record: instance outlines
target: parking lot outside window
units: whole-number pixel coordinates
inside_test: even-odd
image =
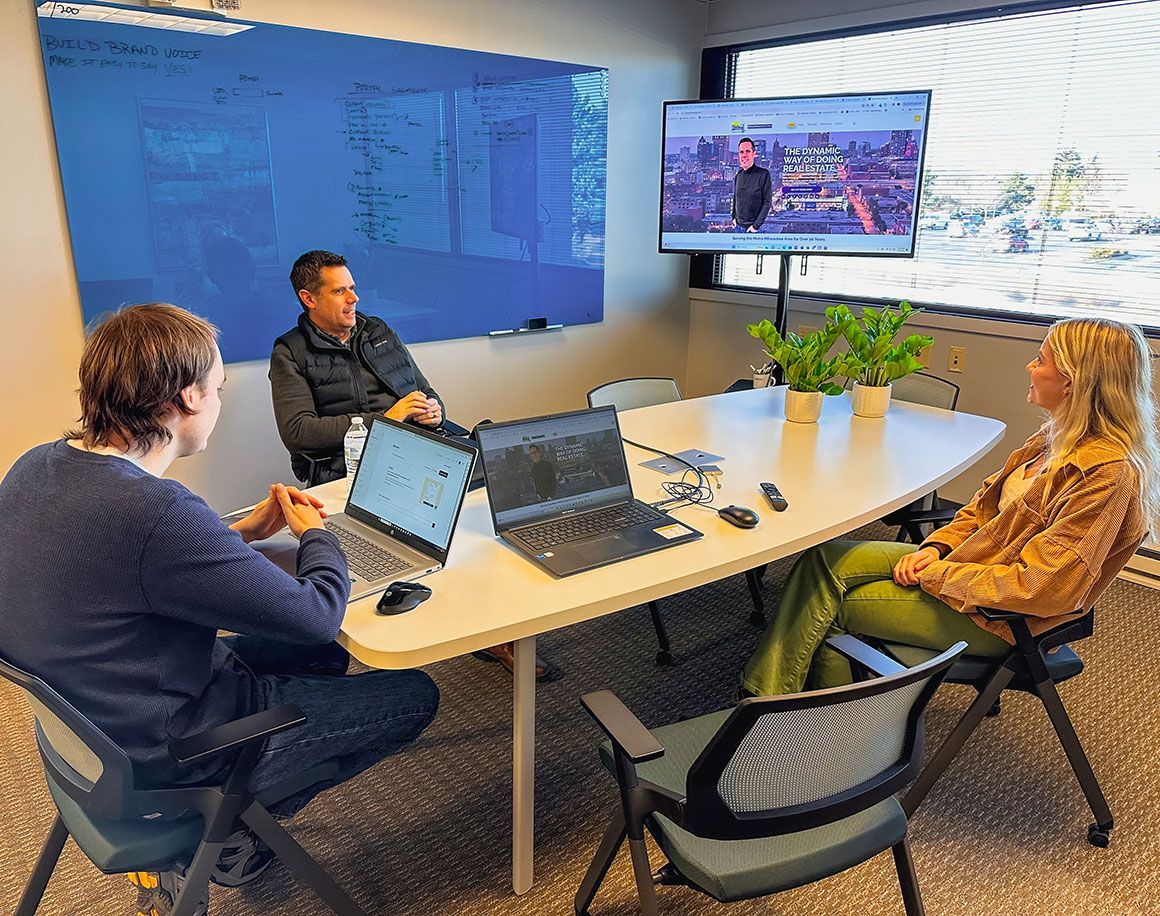
[[[811,257],[804,277],[794,268],[794,293],[857,298],[914,301],[973,313],[1012,313],[1043,318],[1101,313],[1160,329],[1160,66],[1160,0],[1136,1],[1037,11],[812,40],[735,52],[733,98],[933,89],[916,258]],[[776,282],[776,271],[757,272],[754,256],[726,255],[718,266],[719,285],[766,289]]]

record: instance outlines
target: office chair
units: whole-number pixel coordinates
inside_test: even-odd
[[[614,406],[618,412],[636,408],[681,401],[681,394],[675,379],[659,377],[644,377],[623,379],[603,384],[588,391],[586,395],[588,407]],[[656,601],[649,601],[648,608],[658,642],[657,665],[673,665],[670,640]],[[750,622],[756,626],[765,626],[764,602],[761,592],[761,578],[765,570],[764,565],[755,570],[747,570],[745,575],[754,609],[750,616]]]
[[[679,401],[683,399],[676,381],[671,378],[653,377],[623,379],[603,384],[588,391],[586,396],[589,407],[613,406],[619,411]]]
[[[302,724],[306,717],[292,704],[272,708],[179,740],[168,749],[179,765],[191,765],[225,753],[232,763],[224,779],[208,784],[168,788],[137,788],[128,756],[89,720],[40,679],[0,659],[0,675],[21,688],[34,714],[35,737],[57,814],[15,912],[16,916],[34,916],[67,838],[71,836],[90,861],[106,874],[146,871],[168,871],[187,866],[186,879],[172,911],[173,916],[188,916],[207,898],[210,873],[238,818],[247,825],[281,858],[290,871],[340,916],[365,916],[364,912],[267,811],[267,807],[337,773],[334,763],[311,768],[256,797],[245,788],[266,737]]]
[[[979,612],[989,620],[1004,622],[1009,626],[1016,642],[1010,652],[1001,659],[962,655],[946,674],[946,682],[973,686],[978,695],[904,798],[902,804],[908,816],[914,813],[984,718],[999,714],[1001,691],[1008,689],[1034,694],[1041,701],[1064,750],[1095,818],[1087,831],[1090,844],[1103,848],[1109,846],[1113,817],[1093,770],[1056,689],[1056,685],[1077,676],[1084,668],[1082,660],[1068,644],[1092,636],[1095,610],[1033,637],[1028,626],[1029,617],[1015,612],[978,608]],[[887,654],[906,665],[924,665],[935,653],[931,650],[882,641],[880,646]]]
[[[959,385],[934,375],[919,372],[891,382],[892,399],[955,411],[960,390]],[[898,526],[896,541],[905,541],[908,537],[913,540],[916,531],[921,531],[921,525],[913,521],[916,514],[940,508],[939,494],[935,491],[888,514],[881,519],[882,523],[892,527]],[[922,542],[921,533],[915,543]]]
[[[648,731],[610,690],[587,694],[580,700],[610,740],[600,748],[601,760],[616,778],[621,801],[575,897],[575,913],[585,914],[626,836],[629,844],[640,908],[648,916],[658,913],[654,884],[686,885],[721,902],[752,899],[811,883],[853,867],[888,849],[892,849],[907,915],[918,916],[924,912],[907,836],[907,816],[893,795],[912,779],[921,761],[922,713],[944,675],[966,644],[961,642],[916,668],[907,669],[851,636],[837,636],[827,643],[856,663],[882,676],[877,679],[826,690],[744,700],[736,707]],[[643,831],[647,827],[669,860],[653,877]]]

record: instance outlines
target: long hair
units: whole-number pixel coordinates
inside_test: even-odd
[[[122,437],[131,446],[146,451],[173,438],[164,422],[173,411],[189,413],[181,399],[181,391],[189,386],[204,383],[217,358],[217,328],[182,308],[162,303],[126,306],[98,323],[86,341],[79,370],[80,385],[81,427],[65,433],[67,439],[81,439],[87,447],[102,446]]]
[[[1059,414],[1049,418],[1045,425],[1048,467],[1057,468],[1082,440],[1101,439],[1119,445],[1138,477],[1143,514],[1153,532],[1160,520],[1160,445],[1157,440],[1157,409],[1153,392],[1152,353],[1139,327],[1105,318],[1077,318],[1058,321],[1051,326],[1045,338],[1059,371],[1072,382],[1070,394]]]

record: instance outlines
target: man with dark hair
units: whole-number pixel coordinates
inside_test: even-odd
[[[735,231],[752,233],[760,230],[769,212],[772,202],[772,184],[770,171],[755,164],[755,146],[751,138],[743,137],[738,141],[738,158],[740,166],[734,177],[734,190],[732,204],[732,218]]]
[[[347,564],[336,537],[323,527],[320,501],[277,483],[249,515],[228,527],[203,500],[164,474],[174,460],[203,451],[218,419],[225,376],[213,326],[185,310],[164,303],[126,307],[97,327],[86,343],[80,367],[81,427],[57,441],[38,446],[19,458],[0,484],[0,626],[0,656],[44,680],[92,721],[127,754],[140,785],[194,784],[220,776],[229,759],[180,766],[168,751],[180,739],[278,705],[292,702],[306,714],[306,724],[268,739],[247,787],[257,793],[328,760],[338,765],[336,777],[307,787],[269,810],[289,817],[320,792],[363,771],[419,736],[436,714],[439,690],[421,671],[377,671],[343,678],[349,658],[335,642],[350,593]],[[228,838],[212,878],[219,884],[237,886],[259,875],[274,855],[242,826]],[[138,877],[140,913],[168,913],[184,879],[183,870]],[[288,527],[299,539],[296,578],[247,545]],[[219,639],[219,629],[239,635]]]
[[[343,255],[315,249],[298,257],[289,277],[303,310],[296,327],[275,340],[269,371],[276,423],[297,477],[312,486],[342,477],[345,471],[341,444],[354,416],[361,416],[368,427],[374,413],[464,437],[469,431],[445,419],[442,402],[395,331],[379,318],[358,313],[355,283]],[[511,672],[515,653],[510,643],[475,653],[483,658],[499,661]],[[537,659],[537,678],[546,675],[547,667]]]
[[[341,444],[354,416],[361,416],[368,427],[371,415],[379,412],[397,420],[465,435],[467,431],[444,421],[443,404],[395,331],[379,318],[358,313],[354,281],[344,256],[316,249],[299,256],[289,276],[302,310],[296,327],[275,340],[269,371],[275,416],[280,436],[291,455],[295,476],[313,485],[339,478],[345,473]]]

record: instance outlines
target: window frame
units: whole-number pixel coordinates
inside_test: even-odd
[[[988,20],[1010,15],[1097,6],[1123,2],[1123,0],[1032,0],[1028,2],[989,6],[975,9],[909,17],[842,28],[800,32],[775,38],[710,46],[702,50],[700,88],[702,100],[733,98],[737,57],[740,52],[790,46],[818,41],[941,25]],[[726,293],[731,291],[768,297],[772,305],[780,294],[778,289],[724,284],[720,280],[723,254],[695,254],[690,256],[689,285],[691,289],[703,289]],[[1047,327],[1057,318],[999,309],[979,309],[912,299],[913,304],[930,314]],[[793,299],[828,304],[843,302],[874,306],[894,305],[899,300],[863,295],[793,291],[791,283],[790,295]],[[1140,325],[1141,329],[1149,339],[1160,339],[1160,325]]]

